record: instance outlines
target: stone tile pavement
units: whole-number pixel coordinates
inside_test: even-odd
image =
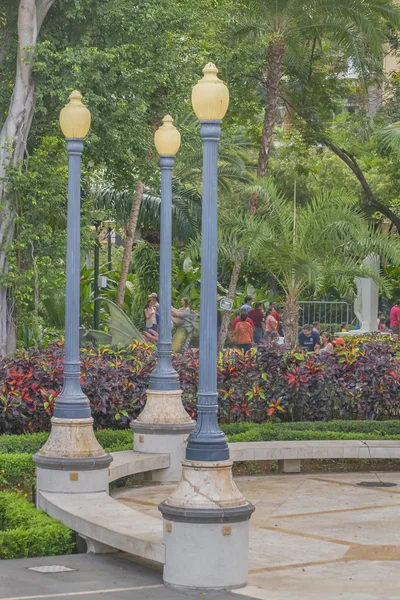
[[[251,519],[250,542],[250,562],[248,586],[235,592],[237,600],[244,597],[274,600],[400,600],[400,473],[380,473],[379,477],[385,481],[397,483],[399,487],[387,488],[367,488],[356,486],[359,481],[378,481],[373,473],[349,474],[272,476],[239,478],[235,481],[246,497],[256,505],[256,511]],[[114,495],[121,503],[161,519],[157,509],[159,502],[167,497],[175,486],[162,485],[130,490],[117,490]]]

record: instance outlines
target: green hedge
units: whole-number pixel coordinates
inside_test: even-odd
[[[34,434],[8,435],[0,435],[0,454],[28,453],[33,454],[41,448],[47,440],[49,436],[49,432],[42,432]],[[96,437],[101,445],[110,452],[114,451],[131,449],[133,442],[133,432],[129,429],[124,430],[100,430],[95,433]]]
[[[324,440],[377,440],[381,439],[392,440],[400,440],[400,421],[363,421],[300,422],[292,423],[279,423],[271,422],[260,424],[245,422],[221,426],[230,442]],[[35,481],[34,471],[35,467],[32,458],[32,454],[38,451],[48,437],[47,432],[30,435],[7,435],[0,436],[0,486],[4,488],[16,487],[25,488],[30,488]],[[132,431],[128,430],[103,430],[96,432],[96,437],[107,452],[113,452],[132,449]]]
[[[32,454],[24,453],[15,454],[0,454],[0,486],[4,488],[30,488],[35,482],[35,465],[32,459]]]
[[[35,434],[15,435],[0,435],[0,487],[6,488],[15,487],[27,489],[31,487],[35,482],[35,466],[31,456],[40,449],[48,438],[49,433],[39,433]],[[132,449],[133,439],[133,434],[131,430],[102,430],[95,433],[96,437],[107,453]]]
[[[334,439],[326,436],[331,432],[347,434],[360,434],[363,436],[372,435],[374,439],[388,438],[395,435],[394,439],[400,438],[400,420],[380,421],[375,421],[355,420],[353,421],[302,422],[286,423],[271,422],[260,424],[245,422],[221,426],[228,437],[251,432],[253,436],[259,435],[268,436],[261,439],[280,439],[284,440],[299,439],[308,439],[301,435],[304,431],[306,436],[311,432],[315,432],[322,435],[320,438],[310,437],[309,439]],[[343,437],[342,439],[360,439]]]
[[[37,509],[22,497],[15,493],[0,492],[0,559],[25,558],[30,557],[62,555],[71,553],[74,545],[72,531],[61,523],[53,519]]]

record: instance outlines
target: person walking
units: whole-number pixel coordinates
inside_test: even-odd
[[[145,321],[146,332],[153,331],[157,331],[157,313],[155,305],[154,298],[153,297],[149,297],[146,304],[144,311],[144,315]]]
[[[248,315],[247,311],[244,308],[242,311],[241,309],[240,315],[234,319],[231,326],[232,330],[232,332],[235,332],[235,330],[238,324],[241,320],[241,316],[244,314],[246,316],[247,320],[247,322],[249,322],[254,332],[255,326],[252,320]]]
[[[400,302],[398,299],[394,304],[390,311],[390,327],[394,335],[400,335]]]
[[[265,328],[264,317],[264,312],[262,308],[262,304],[260,302],[256,302],[254,306],[247,314],[252,321],[255,327],[254,332],[254,343],[258,345],[261,341],[263,337]]]
[[[234,332],[234,337],[238,348],[244,353],[248,352],[251,348],[254,342],[253,329],[251,325],[247,319],[247,315],[244,311],[240,316],[240,321],[237,325]]]

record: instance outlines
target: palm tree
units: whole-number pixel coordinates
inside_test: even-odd
[[[301,0],[248,0],[239,12],[235,34],[238,39],[245,37],[263,42],[265,49],[261,66],[263,85],[263,97],[264,115],[257,170],[257,177],[261,179],[266,176],[270,151],[274,132],[281,80],[284,73],[295,65],[296,79],[300,74],[308,86],[310,82],[317,44],[323,39],[331,40],[362,77],[366,74],[366,65],[372,57],[382,60],[383,45],[387,39],[388,24],[394,27],[400,23],[400,9],[393,0]],[[239,278],[241,266],[240,261],[235,261],[229,287],[228,297],[233,298]],[[258,208],[259,198],[256,186],[254,191],[250,196],[248,202],[248,216],[253,218]],[[229,313],[224,314],[221,335],[227,330]],[[220,338],[220,345],[225,343],[225,339]]]
[[[239,238],[253,260],[258,260],[264,269],[270,272],[285,295],[285,299],[282,320],[286,341],[293,346],[297,338],[299,315],[299,300],[305,292],[317,293],[327,284],[334,285],[344,296],[354,292],[354,277],[372,277],[385,291],[387,287],[384,276],[363,264],[363,259],[370,254],[378,254],[396,266],[400,264],[400,245],[397,239],[374,228],[353,198],[341,195],[335,196],[322,193],[310,201],[308,205],[295,211],[292,205],[280,194],[272,183],[265,179],[257,181],[253,187],[244,193],[257,193],[262,201],[262,208],[258,216],[239,223],[231,233]]]
[[[264,88],[264,117],[257,172],[257,178],[266,177],[269,156],[275,125],[281,78],[295,64],[297,75],[302,69],[308,79],[311,74],[317,44],[323,39],[328,40],[342,53],[344,59],[349,61],[361,76],[366,75],[367,65],[372,57],[383,60],[383,46],[388,37],[388,25],[395,27],[400,23],[400,8],[394,0],[302,0],[248,0],[240,14],[235,34],[240,37],[246,36],[262,42],[265,47],[262,68]],[[251,196],[249,207],[250,216],[257,210],[258,196]]]
[[[127,280],[135,234],[138,228],[149,229],[158,229],[160,222],[160,195],[150,189],[145,187],[142,181],[138,180],[136,191],[134,195],[128,190],[118,190],[109,182],[105,178],[104,173],[98,172],[86,181],[86,194],[92,198],[96,210],[104,211],[126,230],[125,244],[116,301],[118,308],[123,308]],[[176,179],[173,184],[173,230],[176,240],[185,241],[196,235],[200,227],[201,202],[199,193],[192,187],[185,187]]]

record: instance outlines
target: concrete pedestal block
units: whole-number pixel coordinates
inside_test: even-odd
[[[194,423],[183,424],[179,425],[168,424],[162,425],[143,424],[137,421],[132,421],[131,426],[134,432],[134,447],[135,451],[149,453],[166,454],[170,454],[170,468],[151,471],[151,481],[170,482],[178,482],[182,474],[182,461],[184,460],[187,441],[188,436],[194,427]]]
[[[164,542],[166,550],[166,562],[163,573],[164,582],[168,585],[179,588],[206,589],[220,590],[243,587],[247,584],[248,568],[249,520],[236,523],[229,522],[217,523],[172,522],[164,518]]]
[[[40,492],[84,493],[109,492],[109,474],[108,466],[102,469],[88,470],[79,470],[80,465],[76,463],[65,470],[56,468],[52,469],[40,467],[38,463],[36,468],[37,482],[37,497],[39,502],[40,496]]]
[[[182,472],[182,461],[184,461],[187,438],[195,426],[195,422],[190,417],[184,408],[182,402],[182,390],[162,391],[148,389],[146,404],[142,412],[136,420],[131,422],[131,427],[134,433],[134,449],[138,452],[170,454],[170,468],[152,472],[151,480],[165,482],[179,482]]]
[[[51,433],[45,445],[34,455],[33,459],[36,464],[38,505],[40,506],[40,492],[77,493],[108,492],[109,486],[109,466],[112,460],[110,455],[106,454],[94,435],[92,418],[84,419],[62,419],[53,417]]]
[[[279,473],[283,474],[287,474],[300,473],[301,471],[301,460],[299,459],[286,459],[282,460],[278,460],[278,465]]]
[[[179,588],[208,589],[223,589],[243,587],[247,584],[248,568],[248,553],[249,521],[254,508],[243,496],[232,479],[232,461],[214,462],[197,462],[184,460],[182,478],[177,488],[168,499],[160,505],[159,509],[163,515],[164,543],[166,550],[166,560],[164,568],[164,582],[168,585]]]

